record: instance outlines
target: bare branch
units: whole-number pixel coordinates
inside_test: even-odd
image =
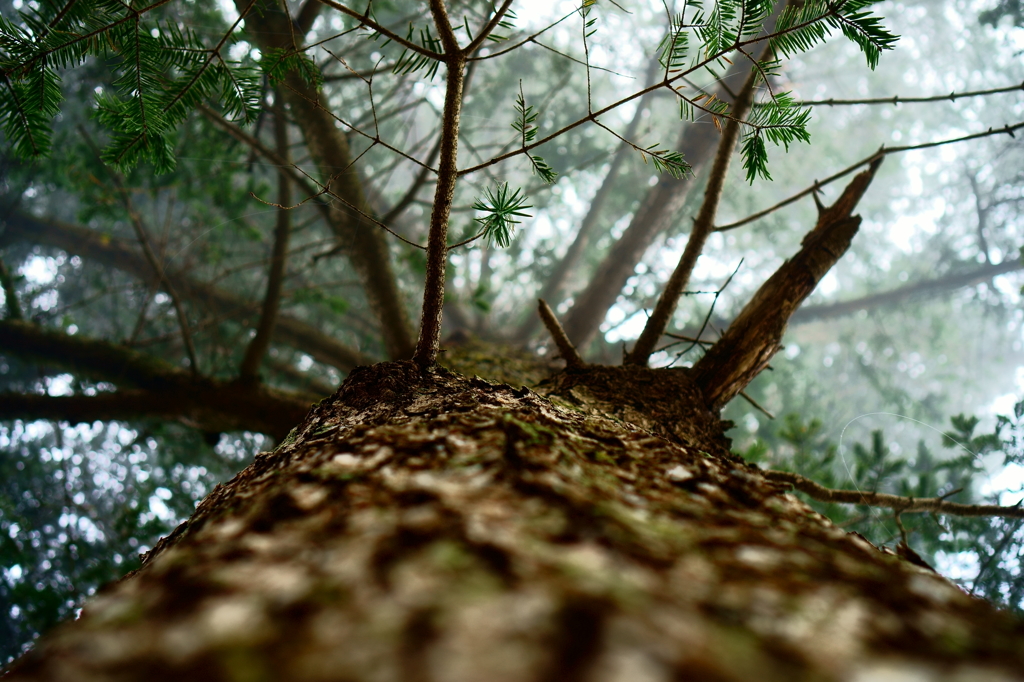
[[[261,316],[254,336],[248,346],[239,370],[239,378],[245,382],[259,382],[259,368],[270,344],[278,313],[281,295],[281,290],[287,262],[288,246],[291,229],[290,210],[281,207],[277,212],[274,236],[274,241],[269,270],[267,285]],[[274,110],[275,140],[278,153],[287,161],[289,152],[289,144],[283,99],[279,96],[275,98]],[[291,203],[291,184],[287,174],[283,170],[278,173],[278,201],[285,206]]]
[[[667,328],[708,237],[714,229],[714,222],[727,174],[739,135],[740,122],[753,103],[754,91],[760,74],[756,71],[751,71],[735,102],[731,119],[726,123],[708,181],[703,202],[690,234],[687,244],[676,267],[665,286],[654,309],[632,351],[625,358],[624,364],[646,366],[650,356]]]
[[[816,226],[804,237],[800,251],[777,270],[761,287],[714,346],[691,369],[691,378],[702,390],[706,403],[712,409],[720,409],[761,372],[781,346],[781,339],[790,317],[821,279],[846,251],[859,228],[861,218],[850,215],[870,183],[882,159],[877,159],[869,169],[857,175],[833,206],[821,210]]]
[[[554,313],[544,299],[538,299],[538,310],[540,318],[551,335],[556,344],[562,357],[566,363],[567,369],[580,369],[584,367],[585,363],[582,357],[569,339]]]
[[[887,155],[909,151],[936,147],[1003,134],[1014,136],[1014,132],[1024,127],[1024,121],[998,128],[990,128],[984,132],[953,138],[914,145],[894,147],[882,147],[875,153],[851,165],[821,181],[817,181],[809,187],[770,207],[738,221],[714,228],[716,232],[722,232],[734,229],[755,221],[797,201],[801,198],[815,193],[823,187]]]
[[[1024,507],[1019,504],[1010,507],[995,505],[974,505],[949,502],[944,497],[926,498],[905,497],[885,493],[829,489],[799,474],[774,470],[761,471],[763,476],[769,480],[787,483],[815,500],[823,502],[861,505],[893,509],[897,514],[928,512],[938,514],[978,517],[1024,518]]]
[[[952,92],[946,95],[942,95],[919,97],[902,97],[898,95],[886,98],[844,99],[811,100],[794,102],[794,106],[834,106],[857,105],[894,105],[916,103],[931,103],[945,101],[955,101],[959,99],[1014,92],[1024,90],[1024,82],[1017,85],[976,91]]]

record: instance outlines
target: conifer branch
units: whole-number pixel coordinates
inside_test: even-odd
[[[445,61],[445,55],[425,48],[391,31],[371,18],[369,12],[369,5],[366,13],[360,13],[335,0],[316,0],[321,3],[357,20],[363,25],[407,49],[429,59],[441,62]]]
[[[739,120],[745,116],[753,101],[755,88],[759,75],[757,71],[751,71],[734,104],[732,117],[726,124],[711,170],[702,205],[695,221],[685,248],[676,267],[665,286],[652,313],[634,347],[624,360],[624,364],[646,366],[651,355],[666,330],[706,242],[714,227],[714,222],[732,156],[739,138],[740,126]]]
[[[767,470],[760,473],[769,480],[790,484],[797,490],[820,502],[850,504],[888,508],[898,514],[927,512],[937,514],[978,517],[1024,518],[1024,507],[1019,503],[1013,506],[963,504],[946,501],[945,497],[923,498],[907,497],[884,493],[833,489],[821,485],[805,477],[795,473],[773,470]]]
[[[856,162],[821,181],[817,181],[808,187],[765,209],[740,220],[713,228],[717,232],[729,231],[756,221],[809,195],[813,195],[823,187],[854,172],[860,168],[888,155],[910,151],[931,148],[998,135],[1005,134],[1015,137],[1014,133],[1024,127],[1024,121],[997,128],[990,128],[984,132],[953,138],[912,145],[893,147],[882,146],[878,151]]]

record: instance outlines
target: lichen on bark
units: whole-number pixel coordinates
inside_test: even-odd
[[[730,453],[719,422],[705,407],[683,371],[593,368],[556,377],[530,390],[402,361],[355,369],[336,395],[314,407],[293,437],[208,496],[190,521],[151,551],[138,572],[99,594],[78,619],[45,638],[13,671],[13,680],[394,680],[409,681],[680,680],[870,680],[892,669],[922,679],[1012,679],[1024,665],[1024,626],[938,577],[837,528]]]

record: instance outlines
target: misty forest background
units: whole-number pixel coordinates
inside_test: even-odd
[[[1022,498],[1021,398],[1024,394],[1024,263],[1024,131],[889,155],[857,211],[865,220],[852,248],[792,320],[783,354],[723,414],[734,422],[733,450],[773,468],[793,469],[827,486],[925,496],[958,492],[955,501],[1012,504]],[[97,95],[112,88],[105,67],[92,61],[62,74],[65,102],[56,124],[52,157],[26,162],[0,143],[0,274],[4,281],[5,311],[69,334],[111,340],[188,367],[173,300],[149,279],[63,250],[13,225],[13,216],[89,228],[103,243],[135,243],[129,204],[149,230],[163,266],[252,302],[252,320],[229,315],[201,300],[185,300],[197,364],[206,376],[234,377],[258,315],[278,210],[254,197],[275,201],[276,169],[205,116],[192,116],[177,133],[175,170],[159,174],[146,162],[122,179],[99,159],[107,134],[91,114]],[[0,661],[9,661],[100,586],[137,566],[137,556],[184,519],[216,483],[230,477],[275,442],[268,434],[204,432],[185,423],[132,420],[88,423],[19,419],[0,423]],[[814,105],[808,143],[769,149],[771,179],[748,179],[734,163],[717,224],[737,222],[886,147],[952,139],[1024,121],[1024,35],[1020,5],[1012,0],[881,2],[875,9],[902,39],[871,72],[855,45],[839,39],[785,63],[772,86],[803,101],[930,97],[994,90],[1001,92],[916,103]],[[474,234],[473,204],[498,180],[523,189],[532,205],[508,247],[480,240],[453,255],[446,306],[446,335],[486,342],[518,343],[551,357],[555,352],[535,317],[535,302],[600,193],[589,243],[551,306],[563,316],[627,225],[645,191],[662,178],[649,161],[597,126],[583,126],[541,150],[559,178],[547,185],[520,160],[465,179],[457,199],[451,227],[456,236]],[[514,103],[521,86],[542,130],[556,128],[586,111],[586,71],[580,63],[579,21],[566,20],[509,59],[481,62],[465,105],[460,160],[484,159],[515,143]],[[351,33],[308,53],[322,68],[325,91],[355,125],[372,128],[375,114],[382,136],[418,158],[432,154],[443,83],[421,70],[394,79],[388,72],[400,51]],[[815,205],[808,196],[758,220],[712,235],[690,285],[672,331],[692,336],[710,315],[704,337],[712,339],[814,225]],[[380,336],[356,277],[311,201],[290,212],[292,234],[281,311],[360,352],[367,361],[386,359]],[[1024,609],[1021,520],[936,518],[918,514],[901,519],[912,549],[962,587],[1017,610]],[[600,3],[589,53],[594,101],[611,100],[642,85],[666,25],[662,2]],[[583,355],[617,365],[677,261],[702,194],[693,190],[673,226],[654,242]],[[401,236],[422,242],[432,189],[428,181],[412,196],[419,169],[402,158],[353,134],[351,141],[371,204]],[[274,343],[261,370],[266,381],[317,400],[335,390],[345,373],[290,345]],[[0,391],[44,395],[97,395],[112,386],[75,377],[56,365],[0,356]],[[605,123],[643,143],[672,148],[681,125],[673,97],[657,94],[606,116]],[[237,15],[232,5],[183,0],[162,10],[207,39],[218,40]],[[897,520],[882,510],[817,504],[834,521],[889,546],[902,538]],[[392,238],[392,257],[413,318],[425,265],[422,253]],[[517,2],[512,36],[528,34],[574,11],[572,2]],[[701,349],[682,341],[652,356],[652,366],[689,365]],[[419,18],[402,3],[374,2],[378,18],[399,27]],[[264,114],[246,131],[273,145],[273,89],[266,88]],[[314,22],[307,45],[346,29],[334,12]],[[259,52],[239,38],[230,48],[233,59],[259,61]],[[0,0],[0,15],[11,22],[32,3]],[[309,169],[299,135],[292,131],[293,161]],[[823,203],[834,201],[845,180],[822,188]],[[718,136],[710,118],[690,123]],[[366,79],[375,69],[372,106]],[[714,85],[714,73],[693,84]]]

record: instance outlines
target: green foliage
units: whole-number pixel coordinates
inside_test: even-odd
[[[796,106],[790,92],[776,94],[767,101],[755,103],[748,118],[748,129],[741,144],[741,152],[748,182],[752,182],[757,176],[771,181],[767,166],[768,160],[765,142],[765,137],[774,144],[783,146],[788,151],[790,143],[796,141],[809,142],[810,138],[807,127],[810,117],[810,109]]]
[[[321,70],[311,58],[304,53],[281,49],[271,49],[263,53],[260,62],[260,66],[263,71],[272,81],[277,82],[283,81],[289,72],[296,71],[306,83],[318,89],[323,86],[323,76]]]
[[[515,225],[520,224],[516,217],[533,217],[523,211],[533,206],[526,203],[527,199],[520,188],[510,192],[508,183],[503,183],[495,189],[487,189],[485,199],[479,200],[473,205],[473,209],[485,214],[474,219],[482,225],[484,234],[491,242],[502,248],[507,248],[512,242]]]
[[[989,470],[984,464],[985,455],[1003,454],[1003,465],[1024,463],[1024,401],[1016,404],[1013,416],[1000,416],[992,433],[976,433],[980,419],[961,415],[951,417],[951,429],[943,434],[942,443],[951,453],[939,457],[921,440],[915,452],[906,457],[893,453],[882,430],[874,430],[868,443],[854,443],[850,452],[842,453],[824,434],[820,420],[805,421],[797,414],[786,414],[771,443],[757,439],[741,455],[768,468],[797,472],[829,488],[890,493],[907,497],[946,497],[963,504],[999,504],[998,495],[981,496],[978,491]],[[973,573],[958,579],[971,592],[1024,612],[1024,579],[1019,560],[1024,547],[1024,523],[1014,519],[907,514],[901,518],[911,547],[929,564],[942,566],[950,561],[973,568]],[[903,536],[891,511],[863,506],[823,503],[805,498],[806,502],[844,529],[858,532],[877,544],[896,544]]]
[[[666,172],[676,179],[681,179],[692,173],[692,168],[685,160],[682,154],[676,151],[658,149],[658,143],[641,151],[641,156],[646,164],[648,155],[657,172]]]
[[[520,81],[518,94],[514,106],[516,117],[511,125],[520,135],[521,144],[523,148],[534,141],[539,129],[534,125],[540,113],[531,106],[527,106],[522,88],[522,82]],[[550,184],[555,182],[558,174],[543,158],[537,155],[526,154],[530,161],[533,172],[545,182]]]
[[[20,157],[39,157],[49,151],[52,120],[58,111],[62,97],[57,70],[80,66],[89,56],[108,60],[116,75],[113,92],[98,92],[95,115],[112,134],[103,158],[125,172],[144,159],[152,161],[160,173],[175,167],[172,134],[200,102],[215,96],[229,116],[249,121],[255,117],[259,106],[260,77],[256,70],[240,62],[226,59],[221,52],[233,44],[228,39],[209,49],[195,32],[182,28],[174,21],[146,20],[145,12],[114,1],[96,0],[92,2],[40,3],[18,13],[17,20],[0,18],[0,63],[6,95],[0,98],[0,125]]]
[[[776,27],[776,34],[769,43],[775,53],[788,57],[804,52],[825,41],[836,29],[860,47],[871,69],[876,67],[882,51],[892,49],[898,37],[886,30],[877,16],[871,14],[868,8],[879,0],[844,0],[838,3],[827,0],[808,0],[798,3],[789,3],[781,14]]]
[[[441,62],[413,50],[405,49],[399,57],[392,70],[395,74],[404,75],[422,71],[425,79],[432,80],[438,72]],[[439,37],[434,37],[430,24],[418,29],[410,22],[406,38],[409,42],[414,42],[427,50],[439,54],[443,52],[443,46]]]

